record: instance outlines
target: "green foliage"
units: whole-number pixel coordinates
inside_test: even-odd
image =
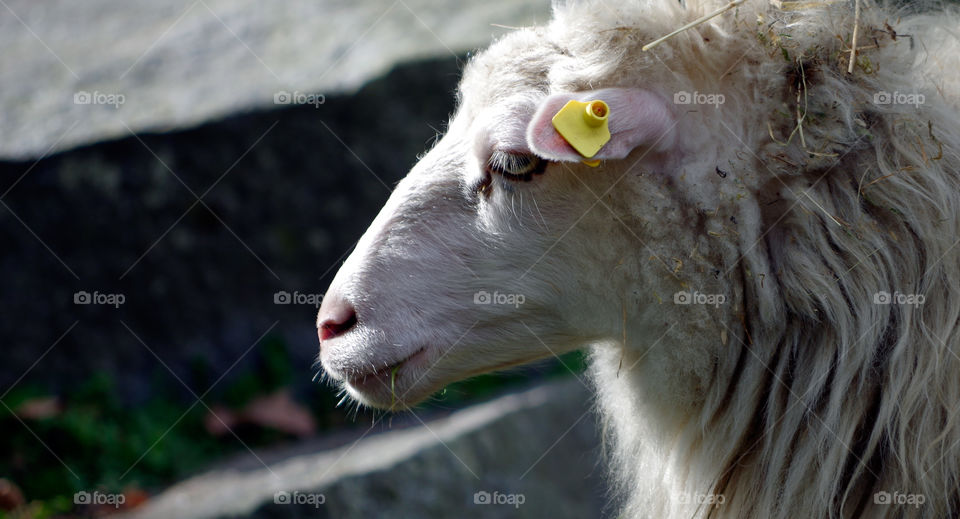
[[[113,380],[108,374],[101,373],[84,382],[71,394],[64,397],[64,412],[49,418],[21,423],[9,411],[0,418],[0,426],[5,432],[5,441],[0,447],[0,473],[17,483],[28,498],[45,500],[67,496],[81,490],[101,489],[106,492],[120,492],[126,487],[148,487],[162,485],[197,468],[199,464],[224,451],[220,443],[204,432],[202,425],[204,407],[197,405],[190,408],[158,398],[131,409],[125,409],[120,405]],[[7,402],[12,409],[31,398],[44,396],[36,390],[26,390],[10,397]]]
[[[6,409],[0,410],[0,430],[4,431],[4,442],[0,443],[0,477],[8,478],[20,486],[28,500],[33,501],[31,512],[35,518],[62,513],[71,509],[73,492],[83,491],[121,492],[125,488],[159,488],[202,468],[217,459],[243,448],[238,441],[223,441],[208,434],[202,423],[208,409],[200,402],[190,405],[159,392],[143,404],[127,407],[122,404],[113,377],[107,373],[99,373],[79,384],[71,393],[62,396],[63,412],[47,418],[23,422]],[[252,369],[224,382],[224,390],[206,400],[239,407],[256,397],[267,394],[293,381],[294,370],[283,340],[272,337],[266,339],[258,354],[260,362]],[[25,385],[14,389],[3,401],[12,411],[28,400],[50,396],[40,388]],[[273,431],[244,429],[238,433],[250,446],[262,446],[284,439],[283,434]],[[170,376],[166,372],[157,374],[160,381]],[[199,395],[207,388],[196,388]]]
[[[62,516],[73,510],[73,493],[81,490],[114,493],[133,488],[157,490],[208,466],[216,460],[241,451],[243,446],[229,435],[225,439],[212,437],[203,427],[208,408],[202,403],[189,404],[178,397],[165,395],[159,391],[147,402],[132,407],[122,404],[113,375],[100,372],[76,386],[73,391],[61,397],[62,411],[49,417],[21,422],[12,412],[0,408],[0,427],[5,441],[0,444],[0,475],[19,485],[30,502],[28,516],[39,518]],[[253,399],[290,385],[304,370],[294,366],[282,339],[270,337],[258,349],[254,366],[227,379],[204,401],[209,405],[218,402],[237,409]],[[451,385],[424,407],[450,408],[490,397],[509,388],[529,383],[531,377],[558,377],[583,372],[584,356],[577,351],[548,363],[501,373],[483,375]],[[317,384],[307,400],[321,430],[356,425],[356,417],[336,407],[339,396],[326,385]],[[233,428],[243,442],[252,447],[269,445],[288,439],[282,433],[255,427]],[[12,411],[28,400],[50,396],[44,389],[24,384],[13,390],[3,401]],[[219,375],[210,378],[197,363],[190,370],[196,393],[201,395]],[[157,372],[157,387],[169,387],[169,373]]]

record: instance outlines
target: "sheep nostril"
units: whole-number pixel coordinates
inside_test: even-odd
[[[357,316],[354,308],[350,303],[342,299],[334,298],[332,299],[325,299],[320,309],[318,321],[318,335],[321,343],[346,333],[357,324]]]

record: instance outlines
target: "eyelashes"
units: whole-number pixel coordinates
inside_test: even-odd
[[[492,193],[495,174],[505,181],[521,181],[526,182],[531,181],[534,175],[542,174],[549,162],[532,154],[519,152],[498,151],[493,151],[483,167],[482,177],[471,186],[471,190],[485,198]],[[509,190],[511,186],[506,182],[501,182],[503,188]]]
[[[495,173],[507,179],[517,181],[530,181],[534,174],[541,174],[545,169],[548,162],[532,154],[500,151],[494,151],[486,162],[485,169],[486,173]]]

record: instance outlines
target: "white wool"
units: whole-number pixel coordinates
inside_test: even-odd
[[[461,103],[446,135],[399,186],[330,288],[357,307],[358,329],[323,349],[321,359],[332,378],[394,364],[426,344],[427,364],[402,366],[396,380],[401,403],[410,406],[454,379],[591,346],[591,370],[623,518],[725,518],[956,517],[960,512],[960,119],[960,18],[955,7],[912,15],[861,0],[859,55],[852,74],[846,74],[854,10],[846,2],[788,12],[754,0],[643,52],[639,47],[726,3],[654,0],[628,6],[605,1],[559,4],[548,27],[516,30],[470,61],[460,88]],[[643,149],[594,169],[577,163],[555,163],[527,182],[485,176],[482,166],[494,148],[528,153],[524,125],[547,96],[614,87],[645,88],[668,100],[683,92],[723,96],[721,105],[674,105],[679,143],[668,151]],[[523,306],[473,304],[480,290],[525,295]],[[724,296],[716,305],[673,304],[677,292]],[[366,394],[347,387],[355,398],[370,405],[389,406],[388,393]],[[922,294],[923,304],[877,304],[884,292],[896,298]],[[882,503],[888,493],[892,499],[922,499],[922,505]],[[899,101],[884,105],[883,92]]]
[[[628,517],[946,517],[960,514],[960,364],[957,357],[960,278],[956,240],[960,238],[960,120],[957,109],[960,64],[956,10],[903,18],[867,2],[860,20],[863,47],[879,42],[881,48],[861,51],[861,66],[847,76],[840,39],[850,34],[852,11],[846,4],[788,14],[757,1],[667,41],[649,58],[636,47],[723,4],[688,2],[686,11],[655,2],[635,14],[605,10],[599,2],[560,7],[551,30],[572,52],[588,60],[551,73],[551,83],[575,88],[603,83],[601,69],[616,84],[640,82],[678,90],[723,93],[726,102],[715,114],[693,114],[703,129],[687,133],[697,154],[684,164],[688,202],[716,214],[736,216],[736,255],[744,255],[729,280],[738,307],[715,331],[728,334],[728,345],[717,344],[712,372],[687,391],[703,391],[690,413],[661,417],[663,394],[655,373],[616,371],[641,352],[597,348],[593,372],[614,444],[613,456]],[[873,304],[880,291],[925,295],[923,306]],[[807,154],[795,134],[788,147],[771,140],[768,127],[782,143],[796,126],[797,93],[809,114],[802,127]],[[924,95],[922,106],[873,104],[875,93]],[[921,506],[876,505],[875,492],[922,497]],[[713,164],[743,184],[716,196]],[[693,273],[687,281],[695,287],[708,272]],[[747,202],[729,203],[739,189]],[[787,87],[786,80],[802,82],[799,89]],[[684,498],[704,506],[683,507]]]

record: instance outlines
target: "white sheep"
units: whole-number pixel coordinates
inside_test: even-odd
[[[334,280],[317,317],[325,372],[361,404],[387,408],[411,406],[455,380],[587,347],[624,518],[724,518],[957,517],[960,512],[960,132],[960,16],[954,7],[911,14],[875,5],[871,0],[770,4],[763,0],[748,0],[645,51],[641,47],[723,5],[707,1],[651,0],[626,6],[604,1],[558,5],[548,27],[517,29],[471,60],[459,88],[459,106],[445,135],[402,181]],[[595,155],[578,153],[550,121],[571,100],[606,102],[611,137]],[[858,33],[855,56],[850,47],[855,25]]]

